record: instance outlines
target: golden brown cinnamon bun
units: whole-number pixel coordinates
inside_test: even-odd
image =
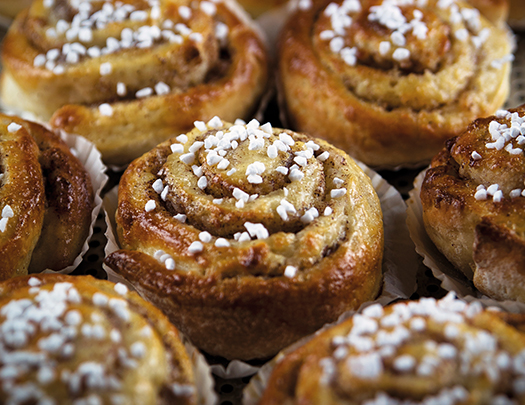
[[[522,404],[525,400],[525,347],[525,316],[485,310],[479,302],[465,303],[451,294],[440,300],[429,298],[382,307],[377,303],[343,322],[324,331],[296,350],[290,351],[276,364],[259,404],[357,404],[367,405],[436,404]]]
[[[224,123],[216,117],[207,123],[197,122],[193,131],[163,143],[131,164],[123,175],[119,187],[119,203],[116,219],[119,240],[123,249],[106,257],[106,264],[133,284],[142,295],[162,309],[179,329],[198,347],[214,355],[240,359],[265,358],[303,336],[334,320],[342,313],[376,297],[380,289],[383,243],[382,215],[379,201],[369,179],[350,157],[322,140],[252,121],[246,125]]]
[[[430,238],[451,263],[465,274],[481,292],[495,298],[525,301],[525,219],[525,161],[523,147],[525,140],[525,106],[515,109],[499,112],[494,116],[475,120],[464,133],[448,142],[447,147],[434,158],[422,184],[420,196],[423,209],[424,224]]]
[[[73,156],[66,144],[55,134],[38,124],[23,120],[17,117],[0,115],[0,133],[3,139],[0,143],[1,155],[1,178],[0,197],[2,212],[0,222],[0,280],[30,272],[39,272],[45,269],[61,270],[71,264],[80,252],[89,232],[94,198],[91,182],[88,174],[77,158]]]
[[[461,0],[442,1],[390,0],[325,0],[313,2],[309,7],[300,7],[289,19],[280,38],[279,61],[279,86],[291,127],[326,139],[368,165],[386,167],[420,164],[429,160],[443,145],[445,140],[460,133],[474,118],[494,113],[504,102],[508,94],[511,53],[511,43],[508,31],[494,26],[476,10]]]
[[[0,360],[0,402],[8,404],[175,404],[198,404],[192,366],[178,332],[160,311],[123,285],[95,279],[89,276],[47,275],[14,278],[0,284]]]
[[[123,2],[110,0],[105,1],[71,0],[63,1],[37,0],[28,11],[19,16],[9,30],[3,46],[3,70],[1,96],[8,107],[30,112],[49,122],[53,127],[84,136],[96,145],[107,163],[121,165],[129,162],[175,134],[189,130],[196,119],[208,120],[217,114],[232,119],[251,116],[257,108],[260,97],[265,88],[267,72],[266,53],[260,38],[247,18],[232,1],[148,0]]]

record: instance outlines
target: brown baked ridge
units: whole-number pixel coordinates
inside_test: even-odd
[[[178,155],[170,152],[170,145],[177,142],[172,139],[131,164],[122,179],[119,188],[119,206],[116,218],[119,241],[124,249],[107,256],[105,263],[132,283],[141,294],[164,311],[175,325],[198,347],[211,354],[233,359],[267,358],[299,338],[315,331],[324,324],[335,320],[340,314],[376,297],[380,290],[383,241],[382,215],[378,200],[368,178],[349,157],[321,140],[314,140],[320,148],[316,154],[329,150],[330,157],[321,164],[314,154],[310,159],[311,171],[303,180],[287,183],[282,180],[272,182],[271,159],[264,160],[268,171],[262,185],[242,184],[245,165],[255,161],[258,151],[246,151],[240,143],[234,153],[226,155],[242,175],[223,178],[219,169],[207,166],[203,171],[208,180],[207,189],[202,191],[192,183],[199,177],[193,175],[192,168],[181,164]],[[267,237],[241,241],[237,235],[248,221],[262,225],[268,230]],[[287,199],[298,208],[285,222],[274,210],[283,198],[283,185],[291,188]],[[241,187],[260,196],[238,209],[228,188]],[[275,129],[272,140],[285,132],[297,142],[292,148],[300,148],[313,139],[301,134]],[[347,194],[339,198],[329,198],[334,177],[340,177],[347,189]],[[160,178],[170,187],[165,202],[151,187]],[[310,207],[317,207],[319,216],[308,224],[302,224],[300,218]],[[211,203],[213,188],[224,188],[221,203]],[[174,260],[174,269],[169,270],[159,259],[164,253]],[[196,253],[191,247],[207,232],[209,238]],[[198,129],[190,133],[186,149],[196,139],[203,139]],[[281,153],[276,164],[291,165],[288,153]],[[151,200],[156,201],[158,207],[149,212],[143,208]],[[173,218],[177,212],[188,216],[184,224]],[[228,246],[215,246],[217,239],[228,240]],[[322,215],[327,204],[332,210],[330,215]],[[292,195],[296,188],[300,189],[296,201]],[[225,124],[219,131],[227,132],[230,124]],[[271,188],[270,192],[259,193],[266,186]],[[197,165],[207,159],[199,155]],[[211,130],[203,135],[213,135],[218,130]],[[286,274],[291,265],[294,274]],[[204,202],[202,207],[194,201]]]
[[[481,292],[498,299],[512,299],[525,301],[525,265],[524,257],[525,225],[523,219],[525,208],[525,200],[524,196],[509,197],[510,191],[523,188],[525,171],[523,154],[512,155],[506,150],[488,149],[484,146],[492,141],[488,128],[490,123],[495,120],[510,124],[509,120],[493,117],[475,120],[462,135],[447,142],[447,147],[434,158],[423,182],[420,195],[423,208],[423,220],[428,234],[439,249],[455,267],[461,270]],[[479,200],[474,197],[480,183],[486,188],[495,183],[503,193],[502,201],[496,201],[489,195],[487,199]],[[523,107],[509,110],[523,115],[524,111]],[[483,158],[473,159],[473,152],[479,153]]]
[[[20,151],[10,149],[4,153],[2,168],[4,175],[2,187],[2,202],[6,205],[10,205],[16,215],[8,220],[8,229],[1,237],[5,238],[2,248],[2,273],[0,279],[5,279],[11,276],[42,271],[46,269],[59,270],[71,265],[80,252],[86,240],[91,223],[91,214],[94,202],[94,195],[89,175],[78,159],[71,153],[68,147],[57,135],[38,124],[16,117],[1,115],[0,119],[5,127],[12,123],[22,126],[14,135],[20,135],[25,143],[20,145]],[[31,159],[38,164],[38,167],[19,166]],[[11,261],[17,256],[24,257],[23,261],[17,264]],[[18,160],[13,166],[12,160]]]

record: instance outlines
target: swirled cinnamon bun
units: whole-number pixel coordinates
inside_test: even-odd
[[[245,15],[234,2],[227,0],[139,0],[135,1],[37,0],[30,9],[19,16],[9,30],[3,45],[3,70],[1,94],[4,102],[9,107],[30,112],[49,122],[53,127],[84,136],[96,145],[107,163],[118,165],[126,164],[175,134],[189,130],[195,120],[212,118],[217,113],[232,120],[239,116],[248,118],[257,108],[260,97],[265,88],[267,72],[267,57],[262,41]]]
[[[84,167],[57,135],[38,124],[10,116],[0,115],[0,135],[3,139],[0,143],[0,202],[1,206],[0,233],[0,280],[30,272],[39,272],[46,269],[60,270],[70,265],[79,254],[86,239],[90,228],[94,197],[90,178]]]
[[[160,311],[123,285],[95,279],[89,276],[47,275],[14,278],[0,284],[0,354],[0,402],[8,404],[37,404],[198,404],[192,365],[178,332]]]
[[[523,219],[525,208],[525,163],[523,147],[525,143],[525,106],[516,109],[498,111],[495,116],[475,120],[464,133],[448,142],[447,147],[434,158],[422,184],[420,196],[423,209],[424,224],[428,234],[438,248],[452,264],[463,272],[481,292],[497,299],[508,299],[525,301],[525,223]]]
[[[475,9],[461,0],[442,1],[394,0],[323,0],[298,9],[289,19],[280,38],[279,63],[279,86],[291,127],[323,138],[367,164],[376,167],[412,166],[429,160],[443,145],[445,140],[462,132],[473,119],[494,113],[506,100],[509,86],[510,62],[512,58],[509,32],[492,24]]]
[[[245,125],[224,123],[216,117],[207,123],[197,122],[194,130],[163,143],[131,164],[121,178],[116,219],[119,240],[123,249],[106,257],[106,264],[133,284],[142,295],[162,309],[179,329],[198,347],[209,353],[231,359],[265,358],[303,336],[334,320],[342,313],[376,297],[380,289],[383,243],[382,215],[379,201],[369,179],[350,157],[327,143],[301,134],[260,124],[254,120]]]
[[[358,405],[445,404],[520,404],[524,402],[525,368],[525,351],[524,316],[485,310],[478,301],[468,304],[449,295],[440,300],[429,298],[382,307],[378,304],[367,307],[364,311],[316,336],[298,349],[288,352],[275,366],[259,404],[354,404]]]

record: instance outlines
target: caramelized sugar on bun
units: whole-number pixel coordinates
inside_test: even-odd
[[[176,0],[96,1],[80,0],[50,1],[36,0],[30,9],[19,16],[10,28],[3,45],[3,69],[1,95],[5,104],[14,109],[28,111],[45,120],[49,120],[53,127],[84,136],[93,142],[101,152],[106,163],[118,165],[126,164],[176,133],[189,131],[195,119],[209,119],[218,114],[228,118],[249,117],[255,112],[266,84],[267,72],[267,56],[261,39],[246,16],[234,1]]]
[[[198,403],[192,366],[178,333],[161,312],[122,285],[86,276],[47,275],[19,277],[0,284],[0,354],[0,402],[8,404],[180,404],[189,405]]]
[[[224,123],[217,116],[207,123],[197,122],[193,131],[169,140],[133,162],[124,174],[119,187],[119,204],[116,218],[119,240],[123,249],[106,258],[106,263],[132,283],[142,295],[162,309],[179,329],[198,347],[212,354],[228,358],[251,359],[271,356],[287,345],[337,318],[342,313],[376,297],[380,288],[382,276],[383,229],[381,207],[370,180],[348,155],[325,142],[287,130],[272,128],[270,124],[261,125],[254,120],[245,125]]]
[[[81,251],[89,232],[94,198],[91,181],[87,172],[79,161],[70,151],[68,147],[57,135],[38,124],[15,117],[0,114],[0,166],[1,170],[0,185],[1,216],[0,223],[0,280],[30,272],[39,272],[47,269],[60,270],[72,264]]]
[[[461,0],[446,1],[388,0],[321,0],[299,9],[289,19],[280,38],[279,61],[279,84],[290,125],[294,128],[325,139],[367,164],[376,167],[411,166],[427,162],[440,150],[447,139],[462,132],[473,119],[494,113],[507,99],[512,55],[509,32],[492,24],[474,8]]]
[[[475,120],[464,133],[448,142],[447,147],[434,158],[423,182],[420,195],[423,209],[423,220],[428,234],[438,248],[452,264],[463,272],[481,292],[495,298],[525,301],[525,190],[525,160],[523,147],[525,143],[525,107],[498,112],[495,116]]]
[[[367,307],[363,312],[319,334],[298,349],[289,352],[279,360],[273,371],[259,405],[280,404],[317,404],[322,405],[349,404],[361,405],[472,404],[522,404],[525,400],[525,351],[524,316],[484,310],[479,302],[468,303],[455,299],[452,293],[440,300],[429,298],[382,307],[378,304]]]

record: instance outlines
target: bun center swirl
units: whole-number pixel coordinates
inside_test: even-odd
[[[243,272],[272,275],[295,274],[312,266],[331,254],[343,242],[352,244],[364,234],[368,238],[375,230],[364,230],[359,225],[359,215],[370,209],[372,195],[360,189],[362,180],[369,184],[366,178],[345,155],[325,142],[286,130],[272,128],[270,124],[260,125],[255,119],[247,124],[227,124],[216,117],[207,123],[197,121],[195,130],[159,145],[154,152],[135,161],[124,175],[119,196],[119,234],[123,247],[143,251],[159,258],[166,253],[163,260],[167,266],[205,272],[209,260],[221,272],[221,260],[228,258],[228,275]],[[140,231],[148,234],[138,239],[132,236]],[[375,227],[378,218],[373,216],[372,221]]]
[[[409,107],[415,110],[434,109],[455,100],[476,74],[478,59],[476,54],[487,39],[489,23],[481,17],[479,11],[460,1],[448,3],[392,0],[372,1],[346,0],[342,2],[331,3],[318,14],[313,26],[313,42],[323,65],[340,76],[345,86],[365,101],[380,101],[386,109]],[[451,77],[456,84],[452,86]]]

